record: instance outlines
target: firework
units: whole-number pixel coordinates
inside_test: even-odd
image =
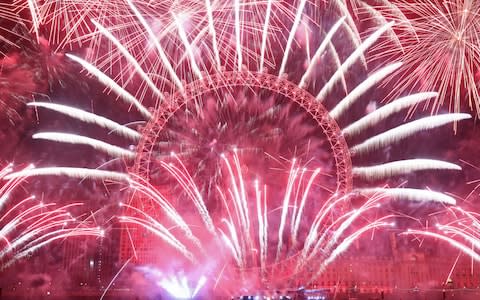
[[[45,204],[35,199],[35,196],[30,196],[22,200],[12,204],[12,198],[17,196],[14,192],[25,178],[19,177],[5,182],[0,189],[0,207],[2,214],[0,217],[0,268],[3,269],[26,257],[30,257],[35,251],[55,241],[77,236],[103,236],[103,232],[100,228],[87,226],[87,224],[80,222],[67,211],[83,204],[75,203],[68,205],[58,206],[54,203]],[[12,172],[12,167],[8,166],[0,171],[0,179],[4,180],[5,176]]]
[[[432,113],[437,113],[447,106],[450,111],[459,112],[467,106],[478,114],[480,110],[480,104],[477,84],[480,61],[480,42],[479,38],[480,26],[479,17],[480,5],[477,1],[463,0],[455,0],[451,1],[417,1],[413,3],[409,1],[399,1],[389,5],[377,7],[378,11],[383,13],[387,18],[397,20],[399,24],[397,35],[402,50],[381,48],[379,59],[392,54],[400,55],[405,66],[397,72],[394,94],[401,94],[413,90],[435,90],[439,92],[439,97],[434,100],[425,102],[431,107]],[[401,16],[408,16],[408,20]]]

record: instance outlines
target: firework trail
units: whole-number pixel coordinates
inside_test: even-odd
[[[22,200],[15,203],[11,203],[13,198],[18,196],[15,191],[25,178],[18,177],[4,182],[0,189],[0,210],[2,213],[0,216],[0,269],[5,269],[20,260],[29,257],[37,250],[55,241],[77,236],[103,236],[103,231],[97,227],[90,227],[73,217],[68,211],[83,204],[75,203],[63,206],[58,206],[54,203],[45,204],[35,199],[35,196],[30,196]],[[5,176],[12,172],[12,166],[7,166],[0,171],[0,180],[4,180]]]
[[[394,95],[402,94],[414,90],[426,91],[437,90],[440,96],[424,103],[431,107],[432,113],[437,113],[447,106],[450,112],[460,112],[467,106],[478,114],[480,113],[480,97],[478,91],[478,87],[480,59],[480,17],[480,2],[467,0],[437,1],[405,1],[401,0],[389,5],[381,5],[374,8],[379,14],[383,14],[388,20],[395,20],[399,24],[396,33],[401,48],[382,46],[375,56],[381,60],[388,56],[400,56],[405,65],[395,73]],[[406,20],[404,16],[409,16]]]

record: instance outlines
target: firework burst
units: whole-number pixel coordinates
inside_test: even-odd
[[[387,55],[400,55],[405,66],[397,72],[394,94],[396,95],[415,90],[429,91],[434,90],[438,91],[439,97],[434,100],[425,102],[431,107],[432,113],[437,113],[447,106],[449,111],[459,112],[467,106],[478,114],[480,113],[480,97],[478,91],[478,87],[480,60],[480,24],[479,19],[480,5],[477,1],[463,0],[454,0],[450,1],[417,1],[413,3],[405,1],[400,1],[388,6],[376,8],[389,18],[395,20],[400,24],[397,33],[398,41],[401,45],[400,52],[398,48],[391,50],[380,49],[379,59],[383,59]],[[406,15],[408,19],[398,19]]]

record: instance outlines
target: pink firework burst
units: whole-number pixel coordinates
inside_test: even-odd
[[[400,56],[404,63],[404,67],[398,71],[394,84],[395,88],[394,94],[400,94],[414,90],[435,90],[439,92],[439,96],[436,100],[426,102],[431,108],[432,113],[437,113],[445,107],[450,111],[459,112],[467,107],[480,115],[480,96],[478,90],[480,63],[480,5],[477,1],[465,0],[438,1],[433,0],[423,1],[395,1],[389,6],[377,7],[377,9],[390,19],[396,20],[398,24],[397,36],[402,48],[391,50],[379,49],[379,54],[380,59],[393,53]]]

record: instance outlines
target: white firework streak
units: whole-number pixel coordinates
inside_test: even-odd
[[[427,190],[408,188],[367,188],[363,189],[359,189],[358,191],[368,194],[369,193],[373,194],[378,193],[382,193],[387,196],[397,200],[404,200],[424,202],[437,202],[449,205],[456,205],[456,200],[449,196],[438,192]]]
[[[363,55],[364,51],[374,44],[380,37],[384,33],[390,28],[392,27],[394,23],[390,22],[380,28],[365,40],[347,59],[323,87],[317,95],[316,98],[319,102],[320,101],[324,100],[327,94],[330,93],[333,87],[336,83],[351,66]]]
[[[244,181],[241,171],[240,163],[236,154],[234,156],[234,162],[236,173],[234,172],[230,162],[225,155],[222,155],[222,159],[223,159],[228,170],[232,184],[231,183],[232,189],[228,189],[229,194],[236,210],[240,216],[241,225],[242,231],[246,236],[240,241],[243,241],[241,249],[237,249],[238,252],[245,253],[253,248],[253,242],[251,236],[251,229],[250,214],[248,206]],[[245,258],[245,254],[241,256]],[[232,224],[229,226],[233,226]]]
[[[142,227],[155,234],[159,238],[177,250],[192,263],[197,263],[197,262],[194,256],[181,241],[180,241],[164,226],[155,219],[144,212],[133,206],[126,204],[121,204],[121,206],[126,208],[131,211],[139,215],[138,217],[134,216],[127,215],[123,215],[119,216],[119,222],[122,223],[137,225]],[[177,215],[172,218],[177,222],[181,222],[181,226],[185,226],[183,219]],[[187,237],[191,237],[192,235],[189,229],[187,229]],[[192,238],[194,242],[198,242],[196,240]],[[173,212],[169,212],[170,214]]]
[[[278,236],[279,242],[278,242],[276,258],[277,263],[279,259],[283,245],[283,233],[286,221],[287,221],[287,216],[290,204],[291,197],[295,181],[298,175],[299,169],[295,167],[295,160],[293,160],[292,165],[290,172],[283,201],[282,210],[279,229],[278,232]]]
[[[58,132],[41,132],[33,135],[33,139],[44,139],[59,142],[74,144],[88,145],[95,149],[106,153],[112,156],[125,158],[132,159],[135,157],[135,153],[117,146],[112,145],[102,141],[87,137],[74,134],[70,134]]]
[[[294,39],[294,34],[295,36],[296,32],[301,20],[303,11],[307,0],[301,0],[299,4],[294,22],[294,23],[290,31],[290,33],[287,41],[285,50],[279,72],[278,76],[281,77],[284,73],[289,54],[290,49],[291,51],[291,46]]]
[[[274,0],[268,0],[267,8],[266,10],[265,19],[262,36],[262,43],[260,49],[261,53],[260,54],[260,64],[258,70],[259,68],[259,70],[261,74],[264,70],[264,64],[266,48],[267,39],[268,31],[269,24],[272,7],[272,1]]]
[[[211,1],[209,0],[205,0],[205,5],[207,9],[208,20],[209,28],[209,32],[212,37],[213,52],[215,56],[215,60],[217,68],[218,69],[222,68],[221,67],[220,57],[219,52],[216,33],[214,26],[214,22],[212,8]]]
[[[107,86],[118,95],[122,99],[128,104],[134,105],[139,111],[148,121],[152,116],[148,109],[143,106],[138,99],[137,99],[127,91],[124,89],[113,80],[99,70],[91,64],[80,58],[70,54],[66,56],[80,64],[90,73],[96,77],[99,81]]]
[[[237,59],[237,63],[238,71],[242,70],[243,59],[242,52],[241,31],[240,8],[240,0],[234,0],[235,6],[235,31],[236,43]]]
[[[76,44],[81,47],[87,44],[91,47],[95,45],[97,35],[93,31],[90,21],[92,18],[99,19],[105,19],[113,16],[118,17],[127,17],[128,10],[124,1],[106,1],[88,0],[84,1],[72,0],[47,0],[43,1],[35,0],[14,0],[11,5],[23,19],[26,12],[31,16],[22,21],[29,25],[31,31],[35,33],[38,41],[45,38],[49,45],[55,47],[54,52],[61,51],[69,46],[70,48]]]
[[[174,153],[173,155],[180,164],[182,168],[181,170],[172,164],[168,164],[162,161],[162,167],[166,169],[170,174],[174,175],[177,181],[181,184],[183,188],[187,193],[201,215],[202,219],[210,233],[215,234],[214,224],[205,205],[203,198],[200,192],[194,182],[192,177],[188,174],[186,168],[177,156]]]
[[[182,24],[183,20],[182,18],[175,15],[173,15],[175,22],[179,32],[180,37],[183,43],[189,58],[189,60],[192,65],[192,67],[193,71],[198,78],[199,80],[203,79],[203,76],[201,72],[199,67],[196,62],[192,47],[188,39]]]
[[[392,227],[394,223],[390,222],[384,222],[392,216],[387,216],[369,224],[366,226],[356,231],[344,239],[332,252],[322,263],[320,267],[317,272],[313,278],[317,277],[324,272],[327,267],[341,254],[347,250],[351,245],[354,242],[364,233],[370,230],[377,228]]]
[[[442,169],[447,170],[461,170],[461,167],[455,164],[438,160],[426,159],[412,159],[406,160],[396,161],[370,167],[355,167],[352,171],[354,176],[357,177],[368,180],[374,180],[386,178],[403,174],[407,174],[415,171],[424,170],[438,170]]]
[[[129,182],[129,176],[125,173],[110,171],[100,170],[85,168],[59,167],[45,167],[43,168],[38,168],[28,169],[10,173],[4,177],[6,180],[24,178],[22,177],[45,176],[66,176],[74,178],[85,179],[87,178],[95,180],[110,180],[120,182]]]
[[[296,268],[303,267],[307,262],[311,261],[322,254],[324,255],[336,250],[337,244],[344,236],[345,231],[351,227],[353,223],[359,219],[364,214],[370,210],[379,208],[380,204],[384,197],[381,193],[376,193],[365,202],[360,208],[349,211],[343,214],[338,218],[332,222],[325,222],[325,216],[332,212],[337,205],[348,198],[342,197],[339,199],[332,198],[328,206],[323,206],[328,210],[320,211],[308,234],[307,239],[309,242],[302,252],[302,257],[299,261]]]
[[[114,133],[118,134],[127,138],[134,141],[138,141],[142,136],[136,131],[109,119],[86,111],[65,105],[43,102],[30,102],[26,106],[40,107],[55,111],[87,123],[94,124],[107,129]]]
[[[368,128],[377,124],[391,115],[402,110],[413,106],[417,104],[430,98],[437,97],[438,93],[430,92],[428,93],[421,93],[408,96],[398,99],[393,102],[386,105],[376,110],[357,121],[351,124],[342,130],[342,133],[347,136],[353,136],[359,133]]]
[[[344,0],[334,0],[335,5],[338,7],[340,14],[345,16],[349,26],[346,26],[346,30],[350,38],[353,42],[356,47],[360,47],[361,41],[360,35],[356,27],[353,17],[348,8],[344,2]],[[361,58],[363,64],[366,66],[366,62],[364,56],[363,58],[363,54]]]
[[[10,3],[0,3],[0,19],[16,23],[23,24],[25,23],[19,15],[17,8],[14,4]],[[3,33],[0,33],[0,41],[6,45],[10,47],[11,46],[17,48],[21,48],[17,44],[13,38],[17,37],[22,38],[28,38],[24,33],[22,34],[4,26],[0,26],[0,31]],[[7,54],[1,51],[0,50],[0,54],[5,55]],[[32,19],[32,24],[34,21]]]
[[[39,40],[39,26],[40,22],[38,17],[39,13],[39,9],[38,6],[37,1],[33,0],[27,0],[28,6],[31,13],[33,26],[33,29],[35,33],[37,40],[38,42]]]
[[[388,22],[384,15],[375,8],[366,3],[362,1],[361,3],[363,10],[364,10],[369,13],[368,14],[372,16],[370,19],[377,23],[381,24],[380,25],[388,23]],[[392,29],[388,31],[389,42],[390,41],[392,41],[396,47],[396,48],[401,49],[402,49],[402,45],[398,37],[395,32],[392,27]]]
[[[263,194],[259,187],[259,183],[257,179],[255,182],[255,190],[257,210],[258,224],[258,237],[259,241],[258,241],[260,249],[260,265],[262,274],[266,274],[266,265],[268,249],[268,227],[267,208],[266,185],[263,190]]]
[[[190,228],[186,222],[182,217],[177,211],[161,193],[150,184],[142,178],[132,175],[133,179],[129,179],[130,187],[132,190],[140,193],[149,199],[154,201],[161,209],[173,223],[177,224],[182,230],[187,238],[191,240],[198,248],[202,249],[202,246],[200,242],[193,234]],[[128,216],[122,216],[123,221],[129,221]],[[151,217],[144,213],[142,213],[144,216],[148,216],[150,221],[155,219]],[[161,231],[165,232],[163,229]]]
[[[391,95],[396,95],[410,92],[412,90],[437,90],[441,96],[426,104],[431,107],[432,115],[437,113],[446,105],[450,112],[461,112],[463,106],[467,106],[478,114],[480,110],[480,96],[478,92],[476,73],[480,64],[480,38],[478,34],[480,27],[479,17],[480,13],[480,4],[476,1],[460,0],[458,1],[424,1],[411,3],[405,2],[398,2],[389,6],[383,5],[374,8],[390,19],[397,20],[400,26],[398,37],[402,47],[401,54],[405,63],[403,70],[396,72],[395,82]],[[381,60],[392,55],[399,55],[398,49],[379,44],[383,51],[379,51],[376,58]],[[457,124],[453,123],[456,130]],[[405,15],[409,16],[407,21]]]
[[[382,68],[368,77],[365,81],[361,83],[344,98],[330,111],[330,115],[335,119],[338,119],[355,101],[367,91],[390,74],[399,68],[403,64],[397,63]]]
[[[164,96],[162,92],[157,88],[155,84],[149,76],[145,72],[142,67],[128,50],[104,27],[96,21],[92,19],[92,22],[97,28],[103,36],[107,37],[119,50],[122,54],[132,65],[136,71],[147,84],[153,92],[163,100]]]
[[[150,39],[153,43],[158,52],[159,55],[163,63],[167,69],[172,79],[180,90],[183,91],[184,87],[181,81],[177,75],[164,51],[163,47],[160,44],[154,32],[145,19],[132,2],[131,0],[126,0],[131,9],[142,25],[146,31]]]
[[[294,206],[294,210],[292,218],[292,236],[293,244],[296,245],[299,228],[302,217],[307,199],[307,197],[316,177],[320,174],[320,169],[316,169],[311,175],[301,199],[300,205],[299,205],[297,214],[296,212],[297,205]],[[299,195],[299,191],[297,191],[297,195]],[[300,182],[303,181],[301,177]]]
[[[320,46],[319,46],[310,62],[307,69],[301,79],[299,85],[300,89],[306,87],[307,83],[308,80],[312,73],[314,69],[314,68],[326,49],[334,35],[343,23],[346,17],[342,17],[344,18],[339,19],[329,31],[322,42]]]
[[[418,132],[442,126],[451,123],[462,120],[470,119],[472,115],[461,113],[455,113],[453,114],[449,114],[427,117],[404,124],[368,139],[364,142],[351,148],[352,153],[356,155],[375,150],[389,144],[396,143]]]

